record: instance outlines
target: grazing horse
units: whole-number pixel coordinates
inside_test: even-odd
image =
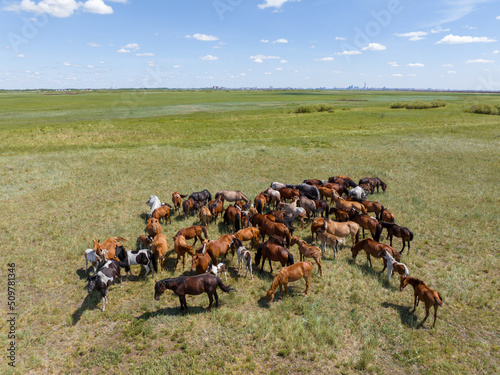
[[[287,244],[291,243],[290,242],[290,232],[288,228],[284,224],[280,223],[276,223],[269,220],[264,220],[260,226],[260,232],[263,242],[266,235],[271,236],[269,235],[275,234],[285,239]]]
[[[263,211],[266,204],[268,204],[270,200],[269,196],[263,193],[261,193],[254,198],[254,205],[258,213],[262,214]]]
[[[154,272],[158,273],[158,271],[153,252],[145,249],[132,251],[126,251],[123,246],[117,246],[115,255],[120,261],[120,266],[125,268],[126,273],[130,275],[131,271],[130,266],[135,265],[141,265],[145,270],[144,280],[151,270],[152,277]]]
[[[305,225],[304,219],[308,217],[307,216],[306,210],[302,207],[297,207],[297,202],[299,199],[299,197],[293,197],[293,202],[289,204],[283,202],[279,204],[280,208],[284,208],[286,216],[292,216],[291,223],[297,217],[299,217],[301,222],[301,226],[303,230]]]
[[[318,189],[317,186],[312,185],[304,183],[301,184],[297,185],[296,184],[295,189],[299,190],[299,194],[301,195],[305,195],[307,198],[312,199],[320,199],[320,194]]]
[[[183,211],[184,217],[185,219],[194,212],[194,207],[195,201],[191,198],[188,199],[183,201],[182,204]]]
[[[170,205],[166,203],[163,203],[159,208],[155,209],[151,217],[155,218],[159,221],[163,218],[165,225],[167,221],[171,224]]]
[[[296,244],[298,245],[300,256],[300,262],[304,261],[306,257],[313,258],[317,265],[319,270],[320,276],[323,276],[321,262],[321,249],[316,246],[307,244],[307,242],[295,236],[292,236],[291,239],[290,247]]]
[[[395,219],[393,214],[388,210],[384,207],[382,205],[382,209],[379,216],[379,222],[384,221],[384,222],[395,223]]]
[[[381,272],[381,273],[386,269],[387,265],[386,259],[383,257],[385,249],[396,261],[400,262],[400,254],[394,249],[388,245],[378,242],[372,239],[368,238],[358,242],[351,247],[352,257],[355,260],[358,254],[362,250],[364,250],[367,256],[367,260],[372,268],[371,256],[374,256],[376,258],[383,258],[384,267]]]
[[[265,190],[261,193],[268,195],[270,198],[269,204],[273,204],[274,203],[276,209],[281,200],[281,196],[278,190],[274,190],[274,189],[270,187]]]
[[[151,195],[146,203],[147,204],[150,206],[149,217],[151,217],[155,209],[159,208],[161,206],[161,202],[159,198],[155,195]]]
[[[359,234],[360,228],[359,224],[351,221],[343,222],[336,222],[325,217],[324,221],[324,225],[322,229],[329,233],[334,235],[338,237],[346,237],[350,235],[354,244],[359,241]]]
[[[238,190],[234,191],[235,190],[221,190],[216,193],[215,198],[216,200],[219,196],[223,201],[234,202],[238,200],[242,200],[246,202],[247,204],[250,203],[250,199],[242,192]]]
[[[254,227],[250,227],[248,228],[242,229],[234,234],[234,237],[241,241],[251,241],[251,247],[256,247],[259,245],[260,241],[260,232],[258,228]]]
[[[359,212],[362,212],[363,214],[367,214],[367,212],[365,206],[361,203],[353,201],[348,201],[342,198],[334,191],[334,198],[335,204],[337,209],[341,209],[347,211],[349,211],[354,208],[355,209]]]
[[[349,216],[348,212],[342,209],[339,209],[335,207],[331,207],[330,210],[330,214],[334,214],[335,218],[336,221],[340,222],[344,222],[349,221]]]
[[[181,306],[181,311],[185,310],[188,311],[185,295],[198,295],[203,293],[207,293],[210,302],[208,309],[210,312],[213,301],[213,297],[215,297],[216,307],[218,307],[218,301],[217,286],[226,293],[228,293],[234,289],[232,287],[224,285],[221,279],[209,273],[206,273],[194,276],[182,276],[162,280],[155,283],[155,291],[154,298],[157,302],[166,289],[172,290],[179,298]]]
[[[373,194],[374,192],[374,187],[367,183],[363,183],[363,184],[358,185],[358,187],[362,188],[364,191],[370,194]]]
[[[425,282],[419,279],[407,276],[400,276],[400,292],[409,284],[413,285],[414,291],[414,303],[413,310],[409,313],[415,312],[416,308],[418,305],[419,301],[423,301],[425,303],[426,315],[420,325],[424,324],[429,315],[429,310],[431,306],[434,306],[434,316],[433,329],[435,326],[438,306],[443,306],[443,299],[439,293],[427,286]]]
[[[307,179],[302,182],[305,184],[312,185],[321,186],[325,183],[324,182],[323,180],[315,179]]]
[[[147,232],[149,236],[153,237],[162,232],[162,228],[160,224],[158,219],[152,217],[147,220],[147,225],[145,229],[145,232]]]
[[[349,191],[348,196],[350,198],[357,202],[361,203],[366,200],[367,196],[367,194],[361,186],[357,186]]]
[[[203,206],[200,211],[199,214],[199,216],[200,222],[206,226],[208,226],[210,223],[212,219],[212,215],[209,209],[205,206]]]
[[[301,195],[297,204],[301,207],[305,209],[308,218],[309,220],[311,213],[315,218],[316,214],[320,211],[320,209],[316,207],[316,205],[315,201],[310,199],[304,195]]]
[[[378,219],[379,221],[379,216],[382,211],[383,207],[379,202],[373,201],[366,201],[366,200],[361,203],[365,206],[367,213],[371,212],[375,213],[377,221]]]
[[[114,283],[116,279],[119,279],[121,284],[120,266],[118,261],[114,260],[108,260],[98,272],[89,278],[89,282],[87,288],[89,295],[95,290],[99,291],[102,297],[102,311],[105,312],[105,302],[109,299],[107,298],[109,286]]]
[[[185,267],[185,257],[186,253],[187,253],[193,257],[194,255],[193,247],[188,245],[187,245],[185,236],[181,234],[177,234],[174,238],[174,249],[175,251],[177,256],[175,265],[174,269],[176,269],[180,258],[182,258],[183,262],[183,269],[182,267],[183,271]]]
[[[323,187],[333,189],[331,190],[335,190],[341,197],[343,194],[348,195],[349,193],[349,189],[347,185],[334,183],[325,183],[323,186]]]
[[[311,239],[314,243],[315,239],[315,233],[316,235],[316,240],[318,239],[317,232],[323,228],[325,223],[325,218],[318,218],[314,219],[311,225]]]
[[[168,250],[168,246],[166,238],[163,234],[157,234],[154,238],[151,245],[151,250],[153,253],[155,258],[154,263],[155,261],[155,269],[158,269],[158,266],[160,266],[160,271],[163,272],[163,264],[165,256]]]
[[[353,188],[357,186],[357,185],[350,177],[346,176],[336,176],[334,177],[330,177],[328,180],[329,183],[335,183],[344,185],[348,187],[352,187]]]
[[[203,243],[204,249],[209,255],[211,259],[213,264],[218,264],[218,258],[221,256],[225,257],[228,253],[231,247],[234,237],[232,234],[224,234],[218,239],[213,241],[211,240],[204,240]],[[234,256],[234,249],[233,254]]]
[[[315,204],[316,210],[316,214],[317,214],[321,213],[321,216],[324,217],[329,217],[330,209],[330,207],[327,201],[323,200],[313,200],[313,201]]]
[[[191,271],[195,271],[196,275],[201,274],[206,272],[211,261],[210,256],[206,251],[206,246],[203,246],[201,251],[198,249],[194,254],[192,258],[192,264]]]
[[[180,235],[184,236],[186,240],[195,239],[193,246],[195,245],[198,239],[202,242],[203,242],[203,238],[202,233],[205,237],[205,239],[208,239],[208,235],[206,227],[197,225],[181,229],[175,234],[174,238]]]
[[[288,292],[287,284],[291,282],[295,282],[303,277],[306,283],[306,288],[303,296],[307,296],[308,291],[309,287],[309,279],[312,268],[312,264],[309,262],[299,262],[297,263],[280,269],[273,279],[273,281],[270,288],[267,292],[267,297],[270,303],[273,301],[276,289],[279,285],[280,291],[280,299],[283,296],[282,289],[283,286],[285,290],[285,296]]]
[[[387,264],[388,276],[388,280],[390,283],[390,280],[395,271],[399,273],[402,276],[408,276],[409,274],[408,268],[407,268],[405,264],[398,262],[385,250],[383,250],[383,255],[382,255],[386,260]]]
[[[122,237],[109,237],[104,242],[100,243],[100,240],[93,239],[93,249],[96,253],[96,255],[100,257],[105,261],[111,259],[115,258],[115,248],[123,242],[128,241]]]
[[[215,199],[210,205],[209,203],[209,208],[213,218],[217,221],[218,215],[223,216],[224,209],[223,202],[221,199]]]
[[[268,220],[275,222],[277,221],[276,217],[274,215],[270,214],[261,214],[257,213],[250,216],[250,222],[254,227],[259,226],[261,225],[263,221],[267,219]]]
[[[330,202],[333,204],[336,191],[330,188],[324,187],[320,187],[318,188],[321,198],[330,198]],[[338,196],[338,193],[337,194]]]
[[[231,205],[229,206],[228,206],[223,216],[224,222],[229,229],[229,222],[231,221],[233,225],[235,231],[239,231],[241,227],[241,210],[235,206]]]
[[[379,191],[379,187],[382,187],[383,192],[385,192],[387,187],[387,185],[378,177],[375,177],[371,178],[363,178],[359,180],[359,185],[368,183],[369,184],[375,189],[376,188],[377,190],[377,194]]]
[[[392,241],[394,236],[402,239],[403,246],[400,252],[401,255],[404,250],[406,243],[408,244],[408,254],[410,251],[410,243],[413,239],[413,234],[408,228],[400,226],[394,223],[389,223],[382,221],[380,223],[383,227],[387,229],[388,233],[388,236],[390,240],[390,246],[392,246]]]
[[[196,202],[207,201],[213,200],[212,199],[212,197],[210,193],[207,189],[204,189],[204,190],[197,192],[192,193],[188,198],[191,199]]]
[[[368,215],[363,215],[354,209],[349,212],[349,220],[353,221],[359,224],[362,229],[362,234],[364,239],[365,235],[364,230],[366,229],[370,231],[372,237],[375,241],[379,242],[382,231],[382,225],[374,218]]]
[[[324,252],[326,252],[326,247],[327,243],[331,248],[334,253],[334,258],[338,257],[338,244],[341,243],[345,243],[345,239],[338,239],[336,236],[326,232],[322,229],[316,231],[317,238],[320,242]]]
[[[177,210],[178,213],[180,213],[180,209],[182,202],[182,198],[184,198],[188,195],[183,195],[178,192],[174,192],[173,194],[172,192],[172,201],[174,206],[174,210]]]
[[[255,257],[255,263],[258,268],[262,257],[262,265],[260,271],[262,273],[266,258],[268,259],[271,273],[273,272],[272,265],[271,261],[279,261],[284,268],[285,265],[290,265],[294,264],[294,258],[291,252],[286,248],[282,246],[266,241],[259,246]]]
[[[300,193],[299,194],[299,190],[293,188],[283,187],[284,188],[279,189],[281,200],[285,202],[288,200],[293,200],[295,196],[296,197],[299,197]]]

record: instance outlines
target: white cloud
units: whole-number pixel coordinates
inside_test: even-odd
[[[279,67],[275,69],[278,71],[283,71],[283,68]]]
[[[263,74],[267,75],[271,75],[273,73],[270,72],[266,72]]]
[[[453,67],[453,64],[444,64],[441,66],[446,67]]]
[[[337,36],[335,39],[336,40],[342,40],[342,41],[347,39],[344,37]]]
[[[386,50],[386,46],[382,45],[378,43],[369,43],[369,45],[365,47],[362,48],[362,51],[379,51]]]
[[[336,60],[332,57],[322,57],[324,58],[315,59],[315,61],[328,62],[330,62]]]
[[[136,56],[154,56],[154,53],[137,53]]]
[[[354,50],[345,50],[342,52],[338,52],[334,54],[344,56],[357,55],[362,54],[362,52]]]
[[[499,20],[500,20],[500,16],[497,16],[496,19]]]
[[[478,59],[473,59],[465,61],[465,63],[469,64],[470,63],[494,63],[494,60]]]
[[[102,0],[88,0],[84,1],[70,0],[43,0],[36,2],[32,0],[22,0],[20,3],[12,4],[6,7],[5,10],[12,11],[24,11],[36,13],[45,13],[54,17],[63,18],[73,15],[76,11],[80,9],[86,12],[103,15],[113,13],[113,9]],[[127,1],[121,0],[109,0],[116,2],[124,3]]]
[[[301,1],[299,0],[264,0],[265,2],[261,4],[258,4],[258,8],[260,9],[264,9],[270,7],[272,7],[277,9],[281,8],[281,6],[287,2],[292,2]]]
[[[486,37],[459,36],[451,34],[450,34],[449,34],[436,43],[437,44],[455,44],[476,43],[480,43],[497,42],[495,41],[497,40]]]
[[[219,38],[215,36],[203,34],[196,33],[198,34],[188,35],[186,35],[186,38],[193,38],[200,41],[215,41],[219,40]]]
[[[173,65],[175,66],[171,66],[176,69],[178,68],[181,68],[181,66],[179,65]]]
[[[402,77],[402,74],[397,74],[399,73],[395,74],[392,74],[393,77]]]
[[[399,67],[400,65],[396,62],[388,62],[388,64],[392,67]]]
[[[20,58],[24,58],[27,57],[23,54],[18,54],[17,57]]]
[[[69,62],[62,62],[62,65],[65,66],[71,66],[71,63]]]
[[[279,39],[278,39],[272,42],[275,44],[277,43],[281,43],[285,44],[288,43],[288,40],[286,39],[281,38]]]
[[[259,58],[255,59],[252,61],[255,63],[263,63],[263,60]]]
[[[219,60],[219,58],[215,56],[209,55],[207,55],[199,58],[204,61],[212,61]]]
[[[260,42],[265,43],[269,43],[269,40],[265,39],[261,39],[263,40],[260,40]]]
[[[89,42],[85,44],[89,46],[92,47],[100,47],[103,45],[96,43]]]
[[[282,64],[287,63],[288,63],[288,61],[284,59],[283,59],[279,61],[281,62],[279,63],[284,63]]]
[[[260,60],[269,59],[278,59],[281,57],[277,56],[269,56],[260,54],[258,55],[250,56],[250,59],[262,59]]]
[[[117,53],[130,53],[131,51],[124,48],[119,48],[121,49],[117,50]]]
[[[123,47],[123,48],[128,49],[136,50],[140,48],[139,44],[135,43],[130,43],[124,46]]]
[[[494,49],[493,54],[497,54],[500,53],[500,51],[499,50],[495,50]]]
[[[450,74],[454,74],[457,72],[455,71],[449,70],[451,71],[446,72]]]
[[[94,69],[96,67],[92,65],[87,65],[86,68],[90,69]]]
[[[431,33],[436,34],[434,33],[447,32],[451,29],[448,29],[450,28],[444,29],[440,26],[436,27],[435,29],[431,29]]]
[[[417,41],[423,39],[424,36],[428,35],[428,33],[423,31],[414,31],[416,32],[400,33],[395,33],[396,36],[401,37],[409,38],[409,41]]]
[[[407,67],[424,67],[425,65],[421,63],[411,63],[407,64]]]

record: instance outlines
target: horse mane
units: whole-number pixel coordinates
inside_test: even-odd
[[[274,277],[270,288],[269,291],[274,294],[274,293],[279,285],[282,285],[286,283],[286,279],[288,275],[287,269],[283,268],[278,271],[278,272]]]
[[[178,277],[161,280],[162,283],[168,288],[169,286],[176,285],[182,285],[186,283],[187,279],[187,277],[185,276],[180,276]]]

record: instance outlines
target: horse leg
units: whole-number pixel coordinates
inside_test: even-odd
[[[389,236],[390,241],[390,245],[392,248],[393,236],[393,235],[392,232]]]
[[[208,307],[207,310],[210,311],[211,311],[211,307],[213,302],[213,297],[211,293],[207,292],[208,298],[209,298],[209,302],[210,302]]]
[[[264,255],[262,258],[262,263],[261,268],[259,272],[260,274],[263,270],[263,269],[265,262],[266,258]]]
[[[304,296],[307,296],[309,287],[309,276],[304,276],[306,283],[306,287],[305,291]]]
[[[216,291],[214,291],[214,295],[216,303],[216,308],[220,307],[219,306],[219,301],[218,303],[219,299],[218,301],[218,295]]]
[[[273,272],[271,259],[269,258],[268,257],[269,266],[270,264],[271,274]]]
[[[415,292],[414,297],[414,303],[413,310],[409,312],[415,312],[418,302],[418,296]]]
[[[318,266],[320,275],[321,277],[323,276],[321,263],[320,260],[321,259],[315,258],[314,259],[316,262]]]
[[[406,243],[404,239],[402,241],[403,243],[403,245],[402,250],[398,253],[401,254],[402,254],[404,250]]]
[[[430,306],[427,306],[427,303],[425,307],[426,310],[426,314],[424,318],[420,324],[423,328],[423,326],[429,315]]]
[[[383,262],[384,266],[382,270],[381,272],[380,270],[380,273],[384,273],[383,272],[387,267],[387,261],[384,257]]]
[[[367,259],[369,263],[371,268],[372,268],[372,265],[371,258],[370,254],[367,253]]]
[[[434,319],[433,326],[432,325],[433,329],[435,326],[437,315],[438,304],[436,302],[434,305]]]

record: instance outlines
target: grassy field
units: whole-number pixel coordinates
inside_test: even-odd
[[[0,223],[2,289],[0,295],[4,322],[0,329],[2,348],[7,348],[7,263],[16,263],[16,368],[9,367],[3,350],[0,372],[7,374],[68,374],[87,373],[138,374],[176,373],[189,374],[309,373],[442,374],[491,374],[500,372],[500,280],[499,243],[500,117],[463,112],[465,108],[477,102],[499,105],[499,95],[456,93],[376,92],[301,92],[119,91],[68,94],[0,92],[0,208],[4,219]],[[349,247],[342,249],[337,260],[329,250],[323,256],[324,277],[320,277],[315,266],[309,296],[303,297],[304,281],[291,284],[291,295],[268,306],[265,296],[273,278],[267,267],[251,281],[237,275],[237,259],[228,256],[229,284],[237,290],[230,294],[220,293],[221,308],[207,312],[207,295],[186,298],[191,314],[179,314],[179,300],[168,290],[158,303],[153,299],[154,281],[149,277],[146,281],[136,276],[110,288],[105,314],[97,294],[87,296],[83,252],[96,240],[118,235],[127,238],[126,249],[135,248],[134,239],[144,231],[148,197],[154,194],[169,203],[172,192],[231,189],[244,191],[251,199],[274,181],[298,183],[307,178],[325,179],[343,173],[356,180],[377,175],[388,184],[388,191],[371,196],[394,213],[396,222],[411,229],[415,235],[411,251],[401,256],[411,275],[422,279],[444,297],[435,328],[431,329],[432,315],[421,329],[416,328],[425,315],[422,303],[413,314],[413,288],[400,292],[397,277],[389,284],[379,259],[371,270],[362,254],[352,263]],[[420,110],[390,109],[391,102],[439,99],[445,101],[446,107]],[[163,229],[173,250],[172,234],[197,222],[197,218],[176,217]],[[174,270],[175,256],[170,252],[164,271],[156,279],[190,274],[189,268]],[[298,105],[323,104],[334,106],[334,112],[294,113]],[[209,237],[215,239],[228,231],[221,223],[209,226]],[[294,233],[311,242],[309,227]],[[298,248],[291,248],[298,260]],[[393,247],[401,249],[397,238]]]

